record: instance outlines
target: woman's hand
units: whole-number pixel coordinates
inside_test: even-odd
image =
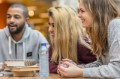
[[[78,65],[73,61],[72,60],[65,58],[67,59],[62,59],[62,63],[66,62],[67,61],[75,65]]]
[[[58,67],[58,71],[60,75],[60,76],[65,77],[82,77],[83,75],[83,69],[80,68],[75,65],[74,64],[67,61],[63,63],[67,65],[67,67],[64,67],[63,64],[60,64]]]

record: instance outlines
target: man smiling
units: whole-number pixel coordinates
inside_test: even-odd
[[[0,62],[4,62],[5,60],[12,59],[35,59],[38,63],[38,55],[40,51],[41,45],[41,43],[48,43],[46,39],[39,31],[31,29],[27,23],[28,18],[29,20],[28,14],[28,10],[26,6],[21,4],[13,4],[8,8],[7,15],[7,25],[4,29],[0,30]]]

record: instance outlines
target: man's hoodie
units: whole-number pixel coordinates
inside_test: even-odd
[[[0,30],[0,62],[4,62],[5,60],[14,59],[35,59],[38,63],[38,58],[41,47],[41,43],[48,43],[46,39],[39,31],[31,29],[26,23],[25,30],[25,31],[21,40],[17,42],[12,38],[9,32],[8,26],[6,26],[6,28]]]

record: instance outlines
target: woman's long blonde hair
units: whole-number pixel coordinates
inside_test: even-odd
[[[119,16],[119,12],[118,11],[115,3],[114,0],[81,0],[79,1],[83,1],[82,2],[87,10],[92,14],[93,18],[93,26],[87,29],[87,31],[92,41],[92,43],[93,53],[99,57],[102,56],[104,56],[106,52],[108,52],[109,49],[108,44],[108,30],[107,32],[108,28],[108,25],[111,20]]]
[[[84,31],[82,27],[81,21],[77,14],[77,13],[70,8],[66,6],[57,6],[55,7],[51,7],[48,11],[49,17],[52,17],[54,20],[54,28],[55,36],[53,39],[51,36],[52,50],[52,56],[51,61],[56,62],[54,63],[59,63],[59,61],[60,61],[64,58],[68,58],[74,61],[74,62],[78,62],[77,57],[77,46],[78,42],[84,46],[88,47],[89,48],[91,47],[86,43],[84,39],[85,35]]]

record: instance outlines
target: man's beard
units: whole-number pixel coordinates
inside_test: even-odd
[[[10,25],[8,25],[9,31],[11,34],[18,34],[22,32],[25,26],[25,23],[21,24],[18,28],[17,25],[15,25],[16,27],[15,26],[16,29],[15,30],[11,30],[10,27]]]

